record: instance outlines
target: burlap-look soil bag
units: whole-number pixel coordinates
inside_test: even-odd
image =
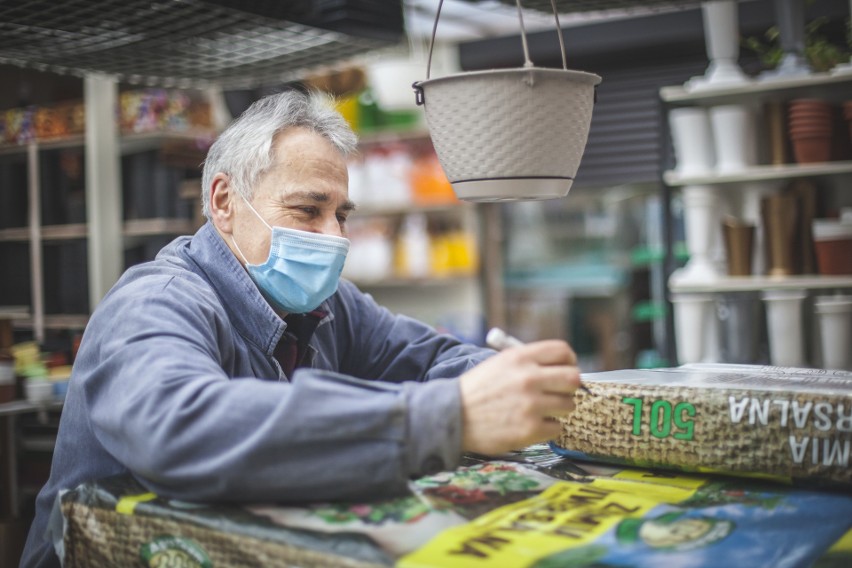
[[[99,566],[182,566],[190,568],[233,567],[238,566],[336,568],[373,568],[390,564],[388,557],[366,537],[352,534],[334,535],[280,527],[248,513],[240,507],[207,506],[166,500],[149,493],[130,477],[115,477],[93,484],[85,484],[63,495],[60,506],[64,524],[64,568],[87,568]]]
[[[464,467],[411,481],[409,495],[363,503],[220,505],[179,502],[149,493],[130,477],[122,476],[84,484],[62,494],[51,528],[53,542],[63,550],[65,568],[122,566],[202,568],[299,566],[320,567],[474,568],[478,567],[546,568],[605,566],[657,568],[661,566],[779,568],[852,566],[852,496],[846,492],[813,491],[765,481],[630,468],[554,457],[546,445],[506,455],[504,460],[466,459]]]
[[[562,421],[564,428],[556,450],[575,457],[588,456],[621,463],[652,467],[671,467],[687,471],[711,471],[738,474],[759,474],[829,485],[852,485],[850,458],[852,451],[852,372],[739,365],[688,365],[673,369],[614,371],[584,375],[583,381],[593,394],[577,391],[577,409]]]

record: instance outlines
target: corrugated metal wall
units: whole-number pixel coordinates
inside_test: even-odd
[[[598,99],[594,110],[588,143],[575,182],[576,187],[610,185],[658,181],[671,155],[669,135],[664,126],[659,91],[660,87],[681,84],[692,76],[703,73],[707,65],[706,61],[697,60],[687,63],[649,64],[638,69],[615,69],[608,71],[596,71],[604,78],[598,89]]]

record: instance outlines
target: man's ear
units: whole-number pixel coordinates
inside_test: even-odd
[[[212,221],[219,231],[225,234],[231,234],[233,229],[233,224],[237,194],[230,182],[229,177],[225,174],[220,172],[215,175],[212,181],[210,191],[210,212]]]

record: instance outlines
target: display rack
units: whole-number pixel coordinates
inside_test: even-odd
[[[797,290],[801,289],[820,290],[826,290],[852,288],[852,276],[793,275],[784,277],[758,276],[740,277],[726,276],[716,280],[699,283],[670,282],[670,288],[671,292],[696,293],[739,292],[773,290]]]
[[[822,177],[852,174],[852,161],[817,163],[815,164],[758,165],[743,169],[735,173],[684,176],[672,170],[664,172],[663,179],[670,186],[675,187],[691,185],[723,185],[753,182],[783,180],[810,177]]]
[[[26,193],[29,215],[26,226],[0,229],[0,243],[29,243],[30,317],[15,324],[19,329],[31,329],[37,340],[43,341],[46,330],[79,330],[85,328],[89,313],[50,313],[45,301],[47,260],[43,249],[47,243],[59,244],[88,241],[91,237],[91,222],[73,222],[57,224],[45,224],[42,216],[44,196],[50,194],[49,184],[41,179],[42,157],[45,151],[61,149],[87,149],[83,136],[69,136],[60,139],[0,145],[0,156],[8,157],[20,154],[26,156],[26,187],[1,187],[3,195],[18,191]],[[125,249],[144,243],[146,239],[191,233],[195,229],[192,219],[159,216],[150,218],[127,218],[119,222],[120,245]],[[193,128],[182,131],[169,131],[130,133],[119,138],[119,156],[154,150],[169,142],[208,141],[214,136],[212,131]],[[85,272],[87,262],[83,261],[76,269]],[[4,263],[4,270],[9,271],[13,268]],[[75,290],[79,294],[85,294],[85,290]],[[154,200],[153,194],[145,199]]]
[[[716,87],[711,90],[690,91],[681,86],[673,86],[665,87],[660,90],[660,97],[664,103],[697,105],[706,104],[722,104],[746,100],[753,102],[781,96],[800,97],[818,95],[822,97],[828,96],[830,100],[840,100],[844,95],[844,90],[830,89],[833,85],[849,83],[850,79],[848,74],[815,73],[810,75],[775,79],[764,81],[752,81],[741,85]]]
[[[763,81],[757,79],[744,84],[690,92],[679,86],[664,87],[660,91],[660,97],[665,109],[687,106],[710,107],[719,105],[742,104],[753,106],[765,103],[779,103],[800,98],[818,98],[838,105],[849,98],[852,87],[852,74],[815,73],[807,76]],[[826,182],[814,186],[820,195],[835,195],[836,201],[843,197],[836,190],[852,181],[852,160],[817,163],[792,163],[747,166],[735,172],[694,175],[682,175],[675,170],[663,172],[663,180],[668,188],[705,187],[716,187],[722,195],[740,194],[741,184],[752,189],[762,186],[771,191],[777,190],[783,182],[804,179],[819,180]],[[806,291],[810,294],[839,292],[846,293],[852,288],[852,275],[831,275],[809,274],[782,276],[770,276],[759,274],[748,276],[728,276],[723,274],[697,281],[676,273],[669,281],[668,288],[672,294],[700,296],[706,294],[716,298],[728,293],[781,292]],[[803,318],[802,326],[813,325],[811,318]],[[757,145],[770,143],[758,136]],[[790,330],[805,335],[811,334],[803,330]]]

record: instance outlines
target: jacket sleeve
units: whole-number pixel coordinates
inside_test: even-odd
[[[426,384],[367,381],[324,370],[295,375],[293,383],[228,377],[222,363],[233,355],[228,322],[215,300],[204,297],[211,291],[187,285],[179,280],[141,279],[121,292],[107,297],[91,320],[75,372],[97,441],[154,493],[187,500],[256,502],[361,499],[403,493],[410,478],[457,465],[460,453],[460,403],[457,381],[443,378]]]
[[[430,326],[406,316],[394,314],[374,301],[371,296],[361,293],[348,281],[341,281],[338,297],[342,300],[339,306],[335,306],[335,319],[338,345],[344,346],[340,358],[340,368],[342,372],[356,376],[392,382],[411,381],[428,381],[438,378],[456,378],[477,364],[494,354],[493,350],[463,343],[451,335],[439,333]]]

